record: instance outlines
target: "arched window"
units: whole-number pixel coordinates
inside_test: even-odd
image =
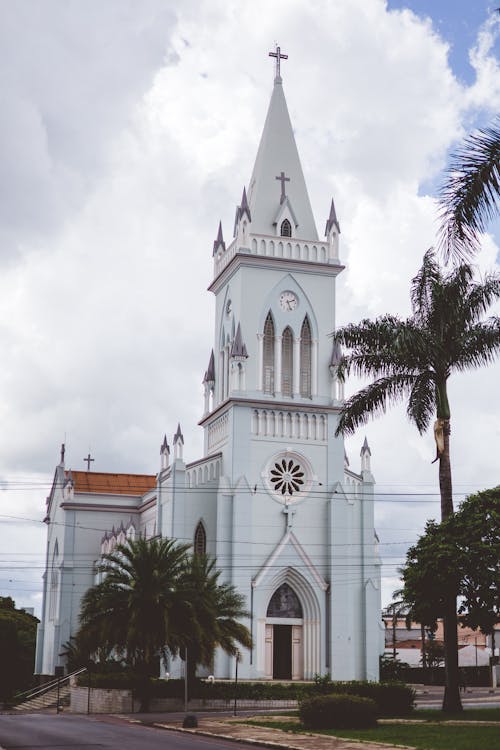
[[[53,552],[50,579],[49,606],[49,620],[55,620],[57,615],[57,603],[59,583],[59,573],[57,568],[59,555],[58,546],[58,540],[56,540]]]
[[[308,318],[306,317],[302,325],[301,332],[300,361],[300,395],[304,397],[311,397],[311,357],[312,353],[311,338],[311,331]]]
[[[288,327],[283,331],[282,342],[282,385],[281,389],[284,396],[292,396],[293,390],[293,337],[291,329]]]
[[[274,392],[274,337],[275,339],[274,325],[271,313],[269,313],[266,319],[264,327],[263,354],[263,379],[264,393],[271,394]]]
[[[274,593],[269,603],[267,611],[267,617],[290,618],[303,618],[302,606],[295,592],[287,583],[283,583]]]
[[[205,529],[201,521],[197,525],[194,537],[194,555],[206,555],[206,534]]]
[[[292,235],[292,231],[290,222],[288,219],[284,219],[281,225],[280,234],[285,237],[291,237]]]

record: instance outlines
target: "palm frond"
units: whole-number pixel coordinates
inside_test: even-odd
[[[411,389],[408,400],[407,407],[407,414],[410,420],[414,423],[421,434],[426,430],[436,409],[436,394],[434,373],[430,372],[422,372],[416,379]]]
[[[500,353],[500,317],[495,317],[472,326],[461,336],[459,351],[453,364],[457,370],[462,371],[483,366],[492,363]]]
[[[456,261],[469,258],[479,250],[479,235],[486,230],[488,222],[499,215],[500,169],[500,119],[496,118],[493,124],[489,127],[471,134],[454,153],[444,181],[439,192],[440,213],[439,246],[446,262],[451,258]]]
[[[421,323],[425,320],[432,305],[432,298],[435,287],[440,285],[442,280],[442,274],[434,252],[433,248],[429,248],[424,255],[423,262],[421,267],[416,275],[412,280],[410,290],[410,296],[414,318]]]
[[[353,434],[358,427],[367,423],[370,418],[386,411],[387,405],[400,401],[412,388],[417,377],[413,374],[399,374],[390,377],[380,378],[354,395],[346,402],[341,410],[338,424],[335,432],[336,436],[340,435]]]

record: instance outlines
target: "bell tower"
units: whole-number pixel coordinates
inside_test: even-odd
[[[343,384],[339,384],[336,370],[342,353],[334,346],[336,277],[344,268],[339,259],[340,226],[333,199],[330,204],[324,240],[319,238],[284,94],[280,65],[285,56],[279,47],[270,55],[277,61],[272,94],[251,177],[236,208],[232,242],[226,244],[220,223],[213,247],[214,277],[209,288],[217,300],[214,343],[204,381],[205,393],[204,410],[205,456],[221,462],[221,479],[218,492],[215,556],[227,564],[228,579],[247,597],[255,648],[242,668],[248,677],[306,679],[330,671],[337,679],[378,678],[378,635],[367,635],[367,617],[378,623],[379,582],[373,523],[373,478],[370,472],[357,475],[345,466],[344,440],[334,435],[343,398]],[[231,671],[226,657],[219,653],[217,667],[220,673]]]

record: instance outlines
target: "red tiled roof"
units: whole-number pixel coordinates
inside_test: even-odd
[[[73,471],[71,472],[75,485],[75,492],[101,494],[135,495],[140,496],[144,494],[155,487],[156,483],[156,475],[128,474],[107,473],[84,471]]]

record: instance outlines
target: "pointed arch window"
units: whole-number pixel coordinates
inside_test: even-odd
[[[300,395],[303,397],[311,397],[311,369],[312,343],[311,330],[308,318],[306,317],[302,325],[301,332],[300,359]]]
[[[270,394],[274,393],[274,346],[275,334],[274,325],[271,313],[269,313],[266,319],[264,327],[263,352],[263,379],[264,393]]]
[[[282,341],[282,376],[281,391],[284,396],[292,396],[293,390],[293,335],[291,330],[288,326],[283,332]]]
[[[291,237],[292,235],[292,230],[290,221],[288,219],[284,219],[281,225],[280,231],[280,235],[286,237]]]
[[[194,555],[206,555],[206,532],[202,522],[200,521],[197,526],[195,531],[194,540]]]

